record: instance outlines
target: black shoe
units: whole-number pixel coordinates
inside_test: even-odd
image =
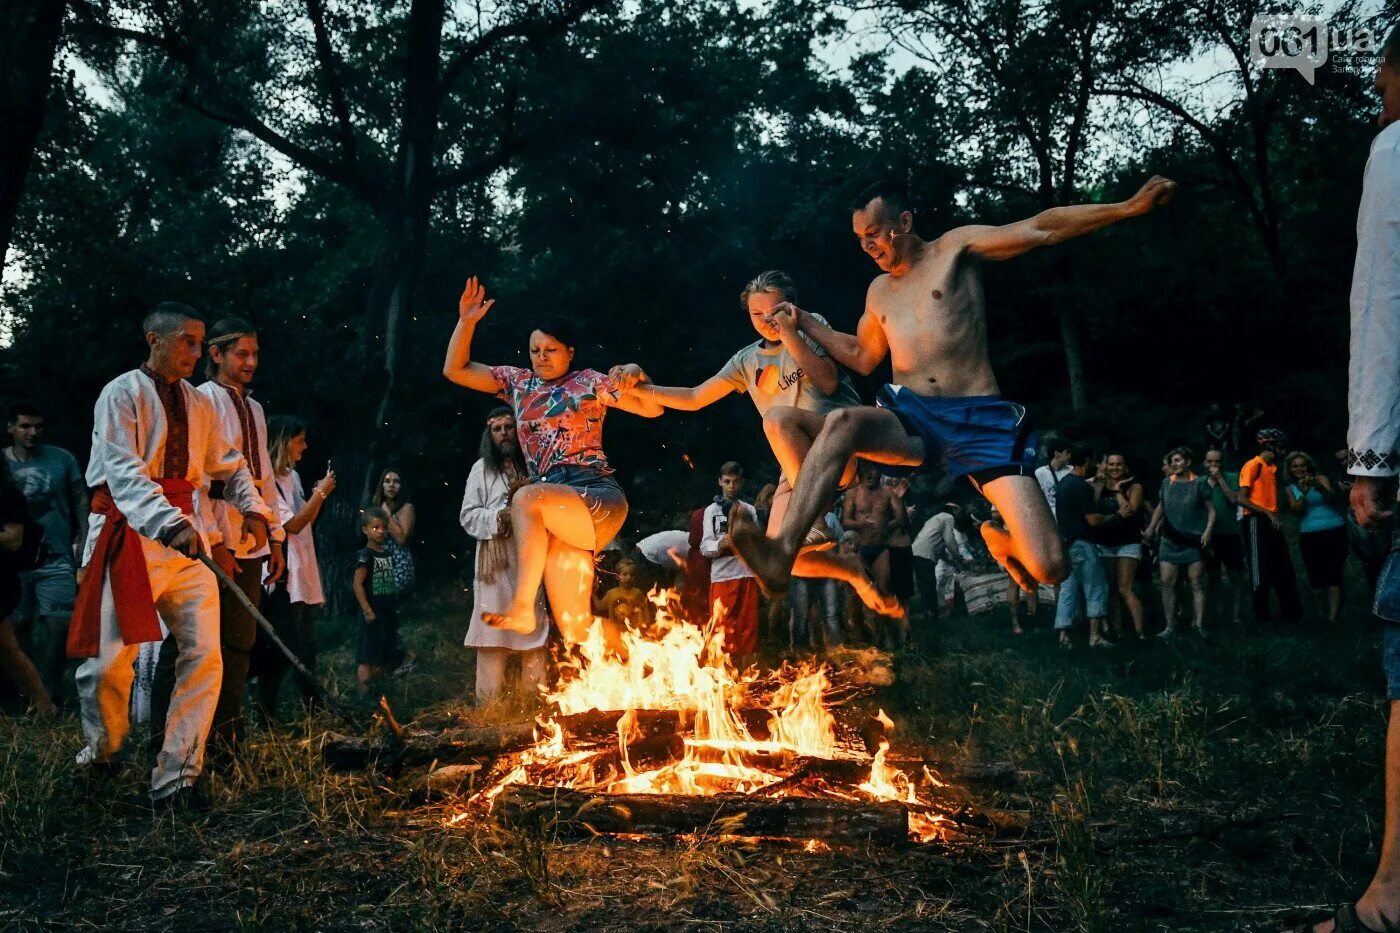
[[[171,793],[152,802],[153,809],[157,812],[203,813],[212,810],[213,804],[207,792],[202,786],[196,784],[182,787]]]

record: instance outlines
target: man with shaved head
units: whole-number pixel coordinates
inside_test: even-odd
[[[202,791],[195,788],[220,688],[219,611],[216,577],[197,559],[221,539],[206,493],[211,480],[224,482],[226,500],[242,512],[249,533],[265,539],[271,513],[254,484],[243,457],[224,431],[212,402],[187,382],[201,354],[206,329],[195,310],[169,301],[158,306],[142,323],[149,354],[145,364],[116,378],[103,389],[95,406],[91,456],[85,479],[93,492],[83,564],[84,570],[69,631],[68,655],[83,660],[76,675],[85,743],[77,762],[106,772],[117,764],[130,729],[129,706],[136,656],[142,643],[160,641],[163,620],[181,649],[164,737],[152,774],[151,800],[161,807],[208,805]]]
[[[894,378],[877,396],[878,407],[843,407],[828,414],[794,485],[794,496],[780,531],[771,538],[741,516],[732,529],[733,547],[769,591],[782,591],[807,530],[840,484],[853,456],[892,468],[942,467],[953,479],[965,476],[995,505],[1005,525],[985,523],[982,532],[990,551],[1024,589],[1064,579],[1067,565],[1055,522],[1033,473],[1036,442],[1023,406],[1003,399],[988,354],[982,280],[982,263],[1013,258],[1041,246],[1056,244],[1148,212],[1170,199],[1176,185],[1156,176],[1125,202],[1055,207],[1025,220],[1003,226],[971,225],[953,229],[928,242],[914,232],[913,201],[898,183],[879,182],[864,190],[851,204],[852,228],[863,249],[883,272],[869,287],[865,311],[854,335],[839,333],[789,302],[771,312],[775,320],[787,316],[838,363],[867,375],[888,355]]]

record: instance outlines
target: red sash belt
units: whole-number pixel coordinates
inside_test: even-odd
[[[114,501],[105,483],[92,496],[91,511],[105,518],[77,595],[67,637],[67,655],[71,658],[90,658],[99,654],[104,577],[110,577],[119,630],[126,645],[160,641],[162,637],[139,533],[129,525]],[[159,484],[166,499],[188,517],[193,513],[193,484],[183,479],[159,479]]]

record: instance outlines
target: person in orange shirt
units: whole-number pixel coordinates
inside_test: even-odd
[[[1295,624],[1301,621],[1303,611],[1291,558],[1280,523],[1279,461],[1287,441],[1286,435],[1280,430],[1269,428],[1260,431],[1256,438],[1261,452],[1242,466],[1239,482],[1240,525],[1253,598],[1255,623],[1269,620],[1269,590],[1276,592],[1285,621]]]

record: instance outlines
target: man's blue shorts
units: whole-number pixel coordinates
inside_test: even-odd
[[[917,395],[901,385],[886,385],[877,393],[876,404],[897,416],[908,433],[923,440],[926,452],[925,462],[918,470],[941,468],[953,479],[967,476],[978,486],[997,478],[1012,475],[1033,476],[1038,440],[1023,406],[995,396],[942,397]],[[895,474],[916,472],[912,469],[883,467],[883,471]]]

